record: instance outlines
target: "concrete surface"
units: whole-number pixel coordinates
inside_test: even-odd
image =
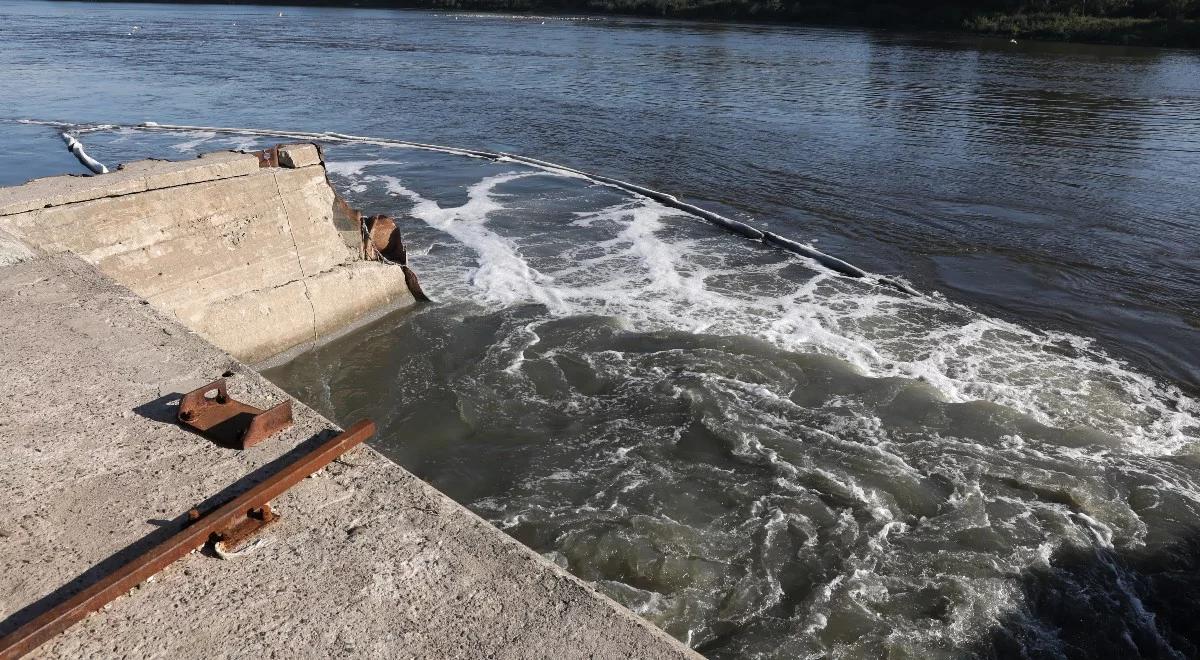
[[[177,161],[146,160],[130,163],[104,176],[59,176],[36,179],[21,186],[0,189],[0,215],[7,215],[109,197],[120,196],[203,181],[213,181],[255,173],[259,169],[258,160],[254,155],[231,152],[217,152],[201,155],[197,160]]]
[[[293,168],[297,168],[320,164],[322,160],[321,154],[314,144],[295,144],[293,145],[284,145],[279,148],[278,154],[279,162],[282,167]]]
[[[1,229],[0,230],[0,267],[22,262],[36,257],[38,253],[24,242]]]
[[[291,145],[280,148],[280,168],[260,168],[256,155],[222,152],[183,162],[138,161],[110,174],[92,177],[54,177],[0,190],[0,265],[21,262],[37,254],[74,253],[221,348],[246,361],[259,361],[299,345],[315,342],[372,311],[414,304],[400,268],[362,259],[357,228],[338,227],[333,193],[318,151],[313,145]]]
[[[263,533],[261,546],[229,561],[194,552],[34,652],[39,657],[264,658],[268,657],[571,658],[681,658],[698,656],[365,446],[305,480],[273,503],[284,519]],[[290,450],[326,439],[332,424],[296,401],[294,427],[247,451],[225,450],[173,424],[178,394],[199,387],[228,370],[230,395],[262,408],[286,398],[285,393],[73,255],[59,254],[0,268],[0,354],[6,367],[6,394],[0,402],[0,568],[0,635],[54,604],[38,600],[54,591],[60,600],[179,528],[186,510],[216,494],[241,492]]]

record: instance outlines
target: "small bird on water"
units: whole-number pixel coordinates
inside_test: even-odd
[[[1015,39],[1010,39],[1010,43],[1013,44],[1018,44],[1018,41]]]

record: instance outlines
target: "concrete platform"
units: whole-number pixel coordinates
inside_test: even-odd
[[[261,546],[227,561],[194,552],[33,653],[40,657],[231,657],[678,658],[699,656],[510,538],[367,447],[359,447],[273,502],[283,519],[263,533]],[[231,396],[263,408],[285,398],[286,394],[72,254],[58,254],[0,268],[0,351],[5,367],[5,394],[0,403],[0,585],[0,634],[6,633],[179,528],[187,509],[220,493],[231,496],[271,472],[288,452],[326,439],[334,425],[296,401],[294,427],[247,451],[225,450],[173,424],[178,396],[228,371]]]

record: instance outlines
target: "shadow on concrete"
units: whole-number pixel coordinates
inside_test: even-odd
[[[169,520],[152,520],[147,522],[160,526],[156,530],[132,543],[91,567],[70,581],[41,598],[17,611],[0,623],[0,636],[4,636],[94,584],[124,565],[168,539],[177,532],[183,529],[188,518],[186,511],[181,511],[177,516]],[[338,433],[333,430],[326,430],[312,436],[278,458],[258,468],[195,506],[202,512],[209,512],[230,501],[314,449]],[[144,416],[158,414],[160,402],[180,395],[168,395],[139,407],[147,409]],[[174,420],[174,407],[168,407],[171,411],[169,419]]]
[[[175,425],[179,408],[179,403],[183,395],[182,393],[170,393],[133,408],[133,412],[144,418],[157,422]]]
[[[1186,539],[1152,550],[1067,549],[1054,555],[1050,567],[1028,571],[1021,579],[1025,604],[1008,616],[973,650],[977,658],[1063,658],[1074,659],[1123,658],[1200,658],[1200,530]]]

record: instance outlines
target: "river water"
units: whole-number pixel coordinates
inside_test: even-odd
[[[831,273],[817,264],[587,179],[506,163],[368,144],[327,144],[332,181],[358,207],[402,216],[412,265],[436,303],[389,316],[267,372],[276,382],[342,424],[369,415],[382,427],[376,447],[517,538],[711,657],[1193,657],[1200,653],[1200,536],[1200,59],[1192,52],[984,40],[942,35],[641,20],[284,8],[51,3],[12,2],[0,7],[0,117],[131,123],[146,121],[341,132],[523,153],[661,189],[909,283],[920,296]],[[84,133],[91,154],[108,164],[264,144],[252,136],[125,130]],[[0,122],[0,184],[78,168],[51,128]]]

